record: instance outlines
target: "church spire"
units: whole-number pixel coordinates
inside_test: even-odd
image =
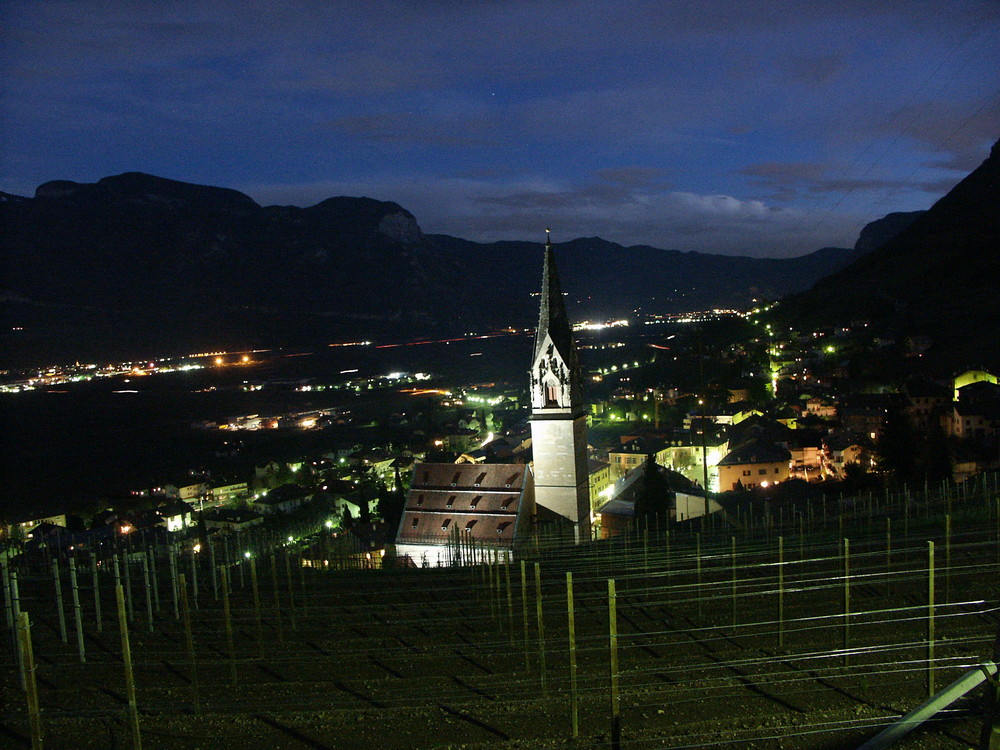
[[[545,245],[539,321],[535,338],[534,357],[537,358],[548,333],[565,362],[569,363],[571,358],[576,361],[576,351],[561,289],[550,238],[550,231],[547,227]]]
[[[544,253],[542,287],[540,303],[539,322],[536,331],[533,360],[536,369],[540,360],[552,359],[553,351],[545,351],[551,347],[563,365],[568,399],[572,408],[582,407],[582,386],[578,356],[561,288],[550,237],[550,230],[546,229],[546,240]]]
[[[584,401],[579,361],[558,276],[549,232],[546,228],[546,236],[539,320],[535,341],[534,356],[529,374],[531,406],[532,464],[536,503],[569,521],[575,542],[588,541],[591,535],[590,523],[589,471],[587,449],[587,408]]]

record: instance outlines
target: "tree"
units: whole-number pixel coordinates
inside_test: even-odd
[[[646,459],[644,473],[642,479],[642,485],[636,498],[634,511],[637,524],[641,519],[647,522],[657,519],[664,523],[669,515],[670,497],[671,491],[667,480],[661,468],[656,464],[654,455],[650,454]]]
[[[880,471],[889,475],[892,480],[901,485],[914,483],[917,477],[917,459],[919,447],[917,437],[906,415],[898,409],[893,409],[888,413],[884,427],[875,443],[876,465]]]

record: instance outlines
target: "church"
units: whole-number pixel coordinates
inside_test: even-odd
[[[516,556],[529,544],[541,517],[553,520],[553,525],[577,543],[591,539],[587,444],[587,409],[583,398],[582,379],[578,355],[566,309],[549,234],[546,229],[539,317],[529,374],[531,412],[530,417],[533,460],[531,464],[416,464],[396,538],[396,555],[420,566],[467,564],[497,557]]]

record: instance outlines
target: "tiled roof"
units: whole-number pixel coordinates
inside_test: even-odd
[[[751,441],[740,446],[729,453],[720,461],[718,465],[734,465],[788,462],[791,457],[790,451],[765,439]]]
[[[456,530],[470,534],[472,539],[512,545],[521,495],[527,476],[527,467],[522,464],[442,464],[422,463],[415,466],[412,486],[408,495],[397,539],[398,543],[446,543],[453,538]]]

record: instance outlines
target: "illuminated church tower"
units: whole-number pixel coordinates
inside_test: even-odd
[[[532,367],[530,371],[531,425],[535,498],[537,504],[566,518],[573,524],[575,541],[590,540],[590,519],[587,446],[586,406],[583,397],[579,361],[559,282],[547,229],[539,321],[536,333]]]

